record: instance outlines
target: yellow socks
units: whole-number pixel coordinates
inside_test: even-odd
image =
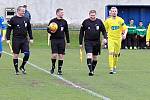
[[[113,70],[114,63],[114,59],[113,55],[109,55],[109,66],[110,70]]]

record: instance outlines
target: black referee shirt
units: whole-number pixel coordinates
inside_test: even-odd
[[[69,34],[67,21],[64,19],[59,19],[56,18],[52,19],[49,23],[50,26],[50,23],[54,22],[57,23],[58,27],[57,31],[55,33],[51,33],[51,31],[47,28],[48,33],[52,34],[51,35],[51,37],[49,38],[54,39],[64,39],[66,35],[67,44],[68,43],[70,43]]]
[[[27,38],[28,34],[31,40],[32,39],[33,39],[32,33],[31,26],[29,19],[23,16],[24,17],[20,17],[16,15],[17,16],[12,17],[8,22],[8,25],[6,35],[6,39],[9,40],[10,40],[10,36],[12,29],[13,31],[13,38],[18,38],[22,39]]]
[[[100,19],[96,18],[96,19],[97,20],[93,21],[88,18],[89,19],[84,20],[80,29],[79,40],[79,44],[82,45],[83,38],[84,36],[84,40],[87,41],[95,41],[100,40],[100,37],[101,31],[102,33],[105,39],[106,37],[107,39],[107,36],[104,24],[103,23]]]

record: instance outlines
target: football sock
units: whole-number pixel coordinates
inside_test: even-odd
[[[114,57],[114,66],[112,67],[116,67],[117,65],[118,60],[118,56]]]
[[[18,72],[18,59],[13,59],[13,61],[16,72]]]
[[[110,70],[113,70],[114,60],[114,59],[113,55],[109,55],[109,66]]]
[[[63,64],[63,60],[58,60],[58,70],[61,70]]]
[[[24,67],[27,62],[29,58],[29,54],[30,56],[29,52],[25,52],[24,55],[23,61],[21,67],[24,68]]]
[[[97,62],[97,60],[93,60],[92,65],[92,69],[94,72]]]
[[[92,62],[91,58],[87,58],[87,64],[90,72],[92,72]]]
[[[55,67],[56,59],[51,59],[52,64],[52,68],[55,69]]]

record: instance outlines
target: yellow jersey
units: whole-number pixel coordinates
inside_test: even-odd
[[[121,39],[122,37],[122,35],[123,31],[127,29],[127,27],[124,22],[124,20],[120,17],[118,16],[114,19],[111,17],[105,20],[104,24],[107,32],[108,34],[108,39]]]
[[[148,26],[146,37],[146,41],[150,41],[150,23]]]

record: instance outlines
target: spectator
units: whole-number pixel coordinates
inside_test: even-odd
[[[25,12],[24,16],[28,18],[30,20],[31,20],[31,16],[29,11],[27,9],[27,5],[23,5],[24,9],[25,7]]]
[[[146,29],[143,25],[143,22],[141,21],[140,20],[139,25],[137,28],[137,32],[138,44],[138,48],[140,49],[142,49],[146,48],[146,44],[145,46],[146,42],[145,44],[146,38]]]
[[[137,38],[136,29],[136,25],[134,25],[134,21],[135,20],[131,19],[129,24],[127,24],[128,28],[127,38],[127,42],[129,49],[134,49],[132,48],[137,49]]]

